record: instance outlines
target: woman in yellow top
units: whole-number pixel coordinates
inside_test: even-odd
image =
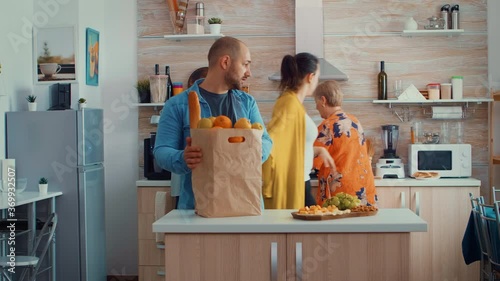
[[[335,162],[336,169],[342,176],[338,181],[331,178],[330,168],[323,165],[319,159],[315,161],[314,166],[319,169],[318,178],[319,185],[318,192],[316,199],[318,204],[322,204],[324,200],[340,192],[350,194],[360,199],[362,205],[375,205],[377,200],[373,173],[362,126],[356,117],[343,111],[341,107],[343,99],[343,94],[336,82],[332,81],[326,81],[319,85],[313,94],[316,102],[316,108],[324,120],[318,127],[319,135],[314,145],[322,146],[328,149]]]
[[[322,147],[312,147],[318,133],[316,125],[307,114],[303,104],[305,97],[311,96],[318,83],[319,69],[318,59],[314,55],[307,53],[300,53],[294,56],[287,55],[283,58],[281,66],[281,82],[279,88],[281,92],[274,107],[271,121],[267,124],[267,130],[273,141],[273,146],[271,154],[263,166],[263,189],[264,205],[266,209],[295,209],[316,204],[310,190],[309,175],[312,168],[314,156],[320,156],[329,167],[334,165],[333,161],[327,150]]]

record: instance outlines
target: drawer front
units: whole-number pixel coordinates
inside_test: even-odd
[[[150,265],[163,266],[165,263],[165,249],[158,249],[157,244],[155,240],[139,240],[138,246],[139,264],[140,266],[145,265]]]
[[[165,279],[165,270],[164,266],[139,266],[139,281],[164,281]]]

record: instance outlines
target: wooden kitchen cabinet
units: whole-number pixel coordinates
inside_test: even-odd
[[[166,234],[166,250],[173,255],[167,255],[166,267],[167,281],[180,280],[200,281],[207,280],[230,281],[251,281],[318,280],[370,280],[374,281],[397,280],[408,280],[409,233],[382,233],[378,234],[354,233],[332,234],[187,234]],[[376,259],[372,257],[382,255],[384,259]]]
[[[409,274],[408,270],[409,262],[408,258],[410,254],[408,246],[410,233],[340,233],[336,234],[287,234],[287,280],[317,281],[321,280],[338,281],[349,280],[370,280],[374,281],[397,280],[408,280]],[[373,258],[382,256],[384,258]]]
[[[376,187],[376,192],[378,200],[377,203],[378,208],[410,208],[409,201],[409,194],[410,187],[401,187]]]
[[[170,197],[170,187],[143,187],[137,187],[138,217],[138,249],[139,281],[147,281],[164,280],[164,260],[165,255],[163,245],[159,245],[156,241],[156,235],[152,231],[152,225],[155,220],[155,199],[156,193],[160,191],[167,192],[167,199],[169,199],[166,204],[167,212],[174,208],[174,203],[172,197]]]
[[[170,234],[165,236],[165,250],[173,255],[167,255],[166,280],[179,280],[202,281],[206,280],[229,281],[268,281],[285,280],[286,260],[286,234],[193,234],[185,233],[183,234]]]
[[[461,243],[470,214],[470,206],[469,193],[473,193],[475,197],[479,196],[479,186],[468,187],[431,186],[419,187],[377,187],[377,192],[380,196],[381,201],[380,208],[388,208],[401,207],[401,202],[406,202],[406,207],[412,210],[428,223],[428,231],[411,233],[410,281],[417,281],[425,280],[430,281],[437,281],[450,280],[463,281],[478,280],[479,276],[478,264],[466,265],[462,255]]]

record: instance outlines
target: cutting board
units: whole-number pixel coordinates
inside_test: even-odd
[[[293,212],[291,213],[293,217],[293,218],[303,220],[311,220],[315,221],[322,220],[329,220],[346,218],[357,217],[372,216],[376,215],[379,211],[373,211],[371,212],[352,212],[347,214],[335,215],[314,215],[298,214],[298,212]]]

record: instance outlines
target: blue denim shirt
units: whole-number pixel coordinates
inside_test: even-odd
[[[199,93],[199,84],[205,79],[199,79],[190,88],[171,98],[166,102],[161,114],[156,137],[154,152],[155,158],[160,167],[175,173],[184,175],[184,183],[180,191],[178,209],[194,209],[194,197],[192,189],[191,172],[184,160],[184,149],[186,145],[186,138],[190,136],[190,128],[188,104],[188,93],[191,91],[197,91],[200,102],[201,117],[206,118],[212,116],[210,108],[208,104]],[[236,119],[243,118],[249,119],[251,123],[257,122],[264,125],[261,115],[256,102],[254,98],[243,91],[235,90],[231,90]],[[271,151],[272,145],[272,141],[265,127],[262,138],[262,162],[266,161]]]

